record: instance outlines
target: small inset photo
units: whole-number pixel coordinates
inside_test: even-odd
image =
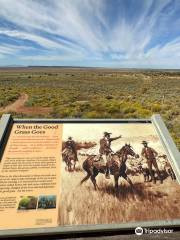
[[[39,196],[38,205],[38,209],[51,209],[56,208],[56,195],[41,195],[43,196]]]
[[[18,206],[18,210],[32,210],[36,209],[37,205],[37,197],[33,196],[22,196],[19,202]]]

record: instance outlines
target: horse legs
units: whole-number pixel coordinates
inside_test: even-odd
[[[71,170],[71,161],[69,157],[67,157],[66,162],[67,168],[69,173]]]
[[[76,161],[74,161],[73,170],[74,171],[75,171]]]
[[[93,175],[91,176],[91,180],[94,186],[95,190],[99,189],[98,188],[98,185],[97,185],[95,177],[97,176]]]
[[[98,170],[94,169],[93,170],[92,172],[94,173],[91,175],[91,180],[94,186],[95,190],[99,189],[98,188],[98,186],[96,182],[96,177],[98,174],[99,173]]]
[[[133,186],[133,184],[130,178],[128,176],[127,179],[126,179],[128,183],[129,183],[132,188]]]
[[[65,171],[68,171],[68,166],[67,162],[65,162],[66,166],[65,164]]]
[[[89,179],[91,175],[88,173],[87,172],[87,176],[86,176],[81,180],[80,185],[84,182],[88,180]]]
[[[118,191],[118,183],[119,175],[114,175],[115,186],[115,190]]]
[[[123,176],[124,179],[129,183],[132,188],[134,187],[134,186],[131,180],[128,176]]]
[[[89,169],[90,168],[86,169],[88,168],[83,169],[87,172],[87,176],[86,176],[81,180],[80,185],[89,179],[93,174],[93,172],[91,168]]]
[[[68,161],[68,171],[71,172],[71,163],[72,162]]]

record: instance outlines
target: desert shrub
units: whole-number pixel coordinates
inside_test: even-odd
[[[160,104],[156,103],[157,104],[153,104],[151,108],[152,112],[156,112],[154,113],[160,112],[162,108]]]
[[[34,102],[33,99],[29,99],[25,104],[25,106],[30,107],[34,106]]]
[[[177,134],[171,130],[170,129],[170,133],[175,142],[178,149],[180,149],[180,136],[177,136]]]
[[[180,116],[180,109],[175,107],[172,111],[171,114],[174,116],[172,117]]]
[[[139,116],[137,112],[133,112],[135,113],[128,113],[124,115],[124,118],[132,118],[136,119],[140,117]]]
[[[65,108],[67,109],[62,109],[59,113],[61,118],[65,118],[72,117],[73,116],[73,112],[72,109],[69,109]]]
[[[109,100],[113,99],[113,96],[112,95],[108,95],[107,94],[106,99]]]
[[[161,108],[162,112],[165,112],[170,109],[171,106],[168,104],[165,104],[161,105]]]
[[[4,102],[1,98],[0,103],[0,107],[3,107],[4,106]]]
[[[116,105],[111,105],[107,108],[107,112],[111,114],[117,113],[120,112],[120,106]]]
[[[137,111],[137,115],[141,118],[141,117],[144,118],[151,117],[152,113],[150,110],[144,109],[140,109]]]
[[[85,119],[86,118],[98,118],[99,116],[99,114],[95,111],[91,111],[84,114]]]
[[[141,89],[141,93],[144,94],[148,91],[148,88],[146,87],[144,87]]]
[[[17,91],[13,89],[8,89],[8,88],[6,89],[0,88],[0,105],[1,107],[5,107],[6,105],[10,104],[15,101],[19,98],[19,94],[18,91]]]
[[[78,107],[79,111],[84,112],[84,111],[88,111],[89,110],[91,106],[90,103],[82,103],[84,104],[79,104]]]
[[[107,109],[107,107],[105,107],[104,103],[102,102],[104,101],[100,102],[92,102],[92,110],[93,108],[96,112],[100,113],[102,113],[106,110],[104,109]]]
[[[134,106],[128,106],[130,107],[125,107],[123,110],[124,114],[127,114],[136,112],[136,108],[132,107]]]
[[[167,111],[163,114],[163,115],[166,120],[172,120],[173,118],[173,116],[171,110]]]

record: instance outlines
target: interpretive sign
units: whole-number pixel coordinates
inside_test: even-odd
[[[0,236],[22,235],[31,235],[80,232],[104,230],[132,229],[138,226],[177,226],[180,222],[180,208],[178,199],[180,198],[180,155],[159,115],[154,116],[149,120],[58,120],[36,119],[28,120],[12,119],[10,115],[3,115],[1,122],[0,142],[1,146],[0,175]]]
[[[59,201],[60,191],[60,154],[62,143],[62,124],[16,124],[13,124],[3,156],[1,160],[0,171],[0,208],[1,216],[0,225],[1,229],[33,227],[48,226],[57,226],[58,211],[56,209],[56,205]],[[42,211],[42,207],[40,207],[40,201],[42,201],[42,197],[43,195],[46,203],[47,200],[49,204],[46,208],[49,211]],[[10,215],[12,219],[8,219]]]

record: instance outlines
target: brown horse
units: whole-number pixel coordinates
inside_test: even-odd
[[[74,171],[75,171],[76,163],[77,160],[76,159],[75,153],[73,153],[70,149],[68,150],[63,153],[62,154],[62,158],[63,160],[66,164],[67,169],[69,172]]]
[[[133,150],[130,144],[125,144],[121,149],[114,154],[112,154],[110,162],[110,172],[114,177],[115,185],[115,189],[118,190],[118,181],[119,177],[123,177],[131,186],[133,186],[132,182],[126,173],[126,161],[129,155],[135,157],[135,158],[139,158],[139,154],[138,156]],[[96,156],[94,155],[90,155],[83,163],[83,169],[87,172],[87,176],[82,179],[80,183],[81,184],[86,181],[90,178],[94,186],[95,190],[98,188],[96,181],[96,176],[100,173],[101,173],[105,174],[106,170],[106,166],[102,165],[96,161]]]

